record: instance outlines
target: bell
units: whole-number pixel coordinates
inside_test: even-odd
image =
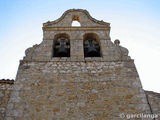
[[[98,55],[98,53],[95,47],[93,45],[89,47],[87,52],[87,56],[90,57],[97,57]]]
[[[67,50],[64,46],[60,46],[62,47],[58,48],[57,53],[58,56],[61,57],[67,57]]]

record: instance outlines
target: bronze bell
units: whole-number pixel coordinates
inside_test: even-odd
[[[62,47],[58,48],[57,53],[59,57],[67,57],[67,48],[64,47],[64,46],[60,46]]]
[[[97,50],[93,44],[91,44],[88,49],[87,52],[87,56],[90,57],[94,57],[98,56],[98,54]]]

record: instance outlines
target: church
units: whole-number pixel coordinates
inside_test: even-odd
[[[120,40],[117,39],[112,42],[110,36],[110,23],[97,20],[91,16],[87,10],[79,9],[69,9],[60,18],[54,21],[49,21],[43,24],[43,39],[41,43],[34,45],[26,50],[24,58],[20,62],[16,78],[15,80],[0,80],[0,120],[125,120],[129,114],[160,114],[160,94],[143,90],[141,82],[133,60],[128,54],[128,49],[120,45]],[[74,26],[72,22],[76,22],[80,24]],[[143,120],[153,120],[150,118],[143,118]],[[159,119],[155,117],[154,120],[160,120]],[[138,118],[129,118],[134,120]],[[141,120],[142,118],[137,119]]]

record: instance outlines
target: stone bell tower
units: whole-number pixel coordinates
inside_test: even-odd
[[[49,21],[43,24],[43,40],[41,44],[28,48],[25,52],[25,57],[20,62],[16,79],[10,101],[9,101],[5,117],[6,120],[121,120],[119,114],[124,113],[124,114],[135,113],[151,113],[151,111],[144,92],[133,60],[128,55],[128,50],[120,45],[119,40],[115,40],[114,44],[110,39],[110,24],[102,21],[99,21],[91,17],[86,10],[78,9],[72,9],[66,11],[60,18],[54,21]],[[77,27],[71,25],[73,21],[78,21],[81,25]]]

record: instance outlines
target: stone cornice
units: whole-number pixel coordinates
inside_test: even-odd
[[[44,63],[51,62],[134,62],[134,59],[126,60],[122,60],[124,61],[120,60],[103,60],[103,58],[87,58],[86,60],[86,58],[82,60],[73,60],[70,58],[53,58],[50,60],[20,60],[21,65],[22,64],[32,62],[40,62]]]
[[[100,30],[101,30],[105,31],[110,29],[110,27],[43,27],[42,29],[45,31],[78,31],[76,30],[83,31],[92,31],[97,30],[95,31]]]

